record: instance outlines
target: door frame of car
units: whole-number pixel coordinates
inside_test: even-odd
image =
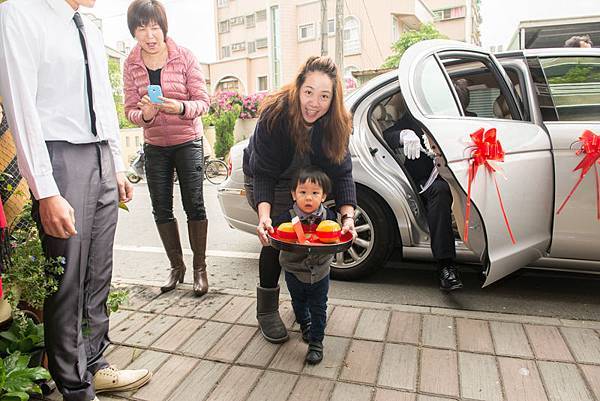
[[[399,82],[407,106],[412,116],[426,128],[434,150],[439,156],[437,163],[440,174],[453,188],[454,203],[459,205],[458,210],[465,212],[467,193],[469,157],[465,150],[470,145],[460,140],[469,140],[469,134],[481,128],[485,130],[496,128],[506,153],[503,165],[509,180],[502,182],[503,202],[517,240],[514,244],[508,235],[493,182],[484,169],[480,169],[472,184],[479,190],[471,192],[473,224],[469,224],[469,240],[465,242],[480,258],[486,270],[485,286],[540,258],[547,252],[551,237],[551,224],[553,208],[553,176],[543,171],[552,171],[552,158],[550,141],[546,132],[540,126],[522,120],[522,111],[515,97],[514,90],[506,73],[493,55],[479,48],[460,42],[438,40],[418,43],[407,50],[401,59],[398,71]],[[451,80],[440,58],[449,57],[457,58],[462,56],[483,62],[497,78],[502,94],[506,97],[511,113],[519,120],[505,120],[494,118],[466,118]],[[519,181],[519,170],[526,168],[537,190],[528,192],[525,184]],[[427,110],[431,105],[422,97],[426,90],[430,92],[430,102],[437,102],[438,110]],[[427,81],[419,81],[423,71],[430,73]],[[436,86],[426,87],[437,77]],[[527,196],[531,202],[521,202]],[[458,223],[462,216],[455,214]],[[450,98],[454,100],[456,111],[453,107]],[[444,86],[448,92],[443,96]]]

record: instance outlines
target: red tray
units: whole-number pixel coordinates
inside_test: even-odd
[[[277,230],[272,235],[268,234],[270,241],[272,247],[279,250],[296,253],[309,254],[333,254],[343,252],[350,248],[353,241],[352,233],[348,232],[342,235],[337,243],[323,243],[316,239],[312,239],[304,244],[300,244],[295,240],[284,239],[279,236]],[[314,232],[307,231],[306,234],[314,234]]]

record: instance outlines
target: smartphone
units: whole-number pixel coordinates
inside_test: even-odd
[[[164,102],[158,98],[163,96],[162,92],[161,87],[160,85],[149,85],[148,88],[148,95],[152,103],[156,103],[159,104]]]

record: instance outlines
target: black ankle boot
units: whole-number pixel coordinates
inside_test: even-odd
[[[440,269],[440,289],[447,291],[452,291],[457,290],[463,288],[462,282],[460,279],[457,268],[452,265],[448,265],[450,266],[445,266]]]
[[[323,345],[321,341],[311,341],[309,344],[308,351],[305,360],[307,363],[312,365],[317,364],[321,362],[323,358]]]
[[[300,327],[302,336],[302,340],[306,343],[310,342],[309,341],[310,330],[311,324],[309,321],[308,323],[302,324],[300,324]]]
[[[282,343],[288,340],[289,336],[286,328],[279,314],[279,286],[272,288],[265,288],[258,286],[257,289],[257,318],[260,330],[264,338],[271,343]]]

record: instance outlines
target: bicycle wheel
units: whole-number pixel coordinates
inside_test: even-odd
[[[229,174],[227,164],[220,160],[209,160],[205,165],[205,176],[207,180],[213,184],[217,185],[223,183],[227,179]]]

